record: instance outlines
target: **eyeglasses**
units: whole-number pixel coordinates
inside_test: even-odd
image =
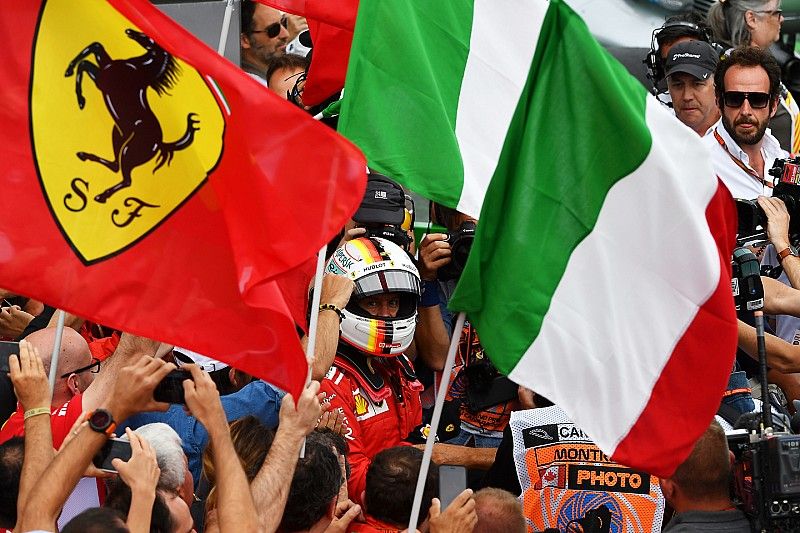
[[[100,369],[101,364],[100,360],[96,358],[92,358],[92,363],[88,365],[66,373],[60,376],[61,379],[66,378],[73,374],[79,374],[84,372],[89,371],[94,374],[98,373]]]
[[[726,91],[723,95],[723,100],[725,105],[732,108],[738,108],[742,106],[745,100],[747,100],[752,108],[757,109],[761,109],[767,107],[770,101],[770,97],[769,93],[759,92]]]
[[[767,14],[771,16],[778,17],[782,16],[783,11],[780,9],[776,9],[778,10],[755,10],[754,12],[756,13]]]
[[[249,33],[265,33],[268,38],[273,38],[277,37],[280,33],[282,27],[287,29],[288,25],[288,19],[284,17],[278,22],[273,23],[269,25],[262,30],[254,30]]]

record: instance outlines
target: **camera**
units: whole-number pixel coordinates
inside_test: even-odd
[[[464,221],[456,231],[447,233],[447,240],[450,244],[451,252],[451,261],[446,265],[438,269],[437,278],[441,281],[445,281],[458,279],[463,271],[467,261],[473,242],[476,229],[476,224],[472,221]]]
[[[800,156],[784,159],[776,159],[774,165],[767,173],[773,177],[774,188],[772,196],[781,199],[785,204],[790,216],[789,235],[795,235],[800,234]],[[755,200],[735,199],[738,215],[738,226],[737,233],[741,242],[759,234],[758,227],[766,228],[767,222],[767,216]]]
[[[366,230],[363,236],[368,238],[373,237],[377,237],[385,239],[395,243],[403,249],[408,251],[411,243],[411,239],[406,231],[404,231],[399,225],[371,225],[369,226],[361,225],[357,227],[362,227]]]
[[[735,457],[733,468],[733,491],[736,502],[749,517],[756,531],[784,532],[800,530],[800,436],[786,433],[755,433],[740,432],[728,435],[728,444]]]

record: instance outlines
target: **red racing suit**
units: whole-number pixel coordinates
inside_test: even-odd
[[[365,488],[367,470],[372,459],[381,450],[403,444],[407,436],[421,424],[421,407],[419,394],[423,387],[416,378],[410,361],[403,355],[395,357],[369,357],[353,349],[346,353],[339,351],[328,373],[321,383],[321,390],[327,394],[326,399],[331,405],[331,410],[339,410],[344,416],[345,432],[344,436],[349,446],[348,458],[351,466],[351,473],[348,483],[349,499],[361,504],[361,495]]]

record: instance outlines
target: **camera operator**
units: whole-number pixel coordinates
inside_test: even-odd
[[[774,371],[784,374],[796,373],[800,372],[800,345],[791,343],[775,335],[766,333],[765,338],[767,361],[770,371],[769,378],[772,383],[775,376]],[[800,292],[777,281],[767,277],[762,277],[764,288],[764,310],[765,314],[779,313],[784,314],[790,313],[800,315]],[[756,331],[754,327],[739,319],[738,326],[738,347],[754,358],[758,358]],[[787,396],[791,401],[793,395],[787,394]]]
[[[788,285],[800,286],[800,261],[797,257],[795,248],[791,246],[789,234],[790,216],[785,204],[779,197],[761,197],[756,201],[767,223],[760,222],[766,229],[768,241],[772,246],[763,245],[755,251],[757,257],[763,254],[762,271],[771,271],[771,277],[761,276],[765,294],[765,313],[774,316],[774,322],[770,321],[776,336],[788,342],[783,344],[774,337],[768,341],[768,363],[771,369],[768,375],[770,383],[776,384],[781,390],[786,398],[786,405],[791,411],[792,401],[800,398],[800,377],[791,373],[796,366],[794,360],[800,356],[792,354],[791,345],[800,343],[800,313],[792,304],[798,297]],[[740,346],[753,357],[756,353],[754,346],[747,347],[748,339],[755,335],[750,326],[742,324],[740,328]],[[760,396],[759,386],[753,385],[755,396]],[[778,188],[786,184],[780,183]]]
[[[663,533],[676,533],[705,531],[739,533],[750,533],[751,526],[743,512],[735,508],[730,498],[731,456],[724,431],[717,422],[713,421],[710,426],[696,443],[691,454],[676,470],[672,477],[658,481],[665,498],[676,513],[665,529]]]
[[[772,250],[767,250],[763,263],[775,265],[780,263],[783,273],[778,279],[796,288],[800,288],[800,260],[797,249],[791,245],[789,234],[790,215],[784,202],[780,198],[759,197],[757,201],[766,216],[768,222],[766,230],[769,241],[773,246]]]
[[[433,233],[426,236],[420,246],[419,260],[423,291],[416,340],[419,357],[435,370],[441,370],[445,362],[451,335],[460,335],[460,340],[446,401],[458,404],[461,432],[447,442],[454,444],[473,446],[477,448],[496,448],[502,439],[503,430],[507,426],[511,411],[518,408],[517,386],[496,371],[486,355],[474,327],[466,321],[462,332],[452,332],[452,316],[446,308],[446,304],[456,285],[469,250],[464,243],[474,232],[476,220],[453,210],[434,204],[431,217],[446,227],[449,234]]]
[[[338,246],[349,240],[361,237],[376,237],[386,239],[396,244],[411,254],[415,253],[413,226],[414,211],[413,202],[400,185],[385,175],[370,170],[363,199],[359,207],[345,227],[343,236]]]

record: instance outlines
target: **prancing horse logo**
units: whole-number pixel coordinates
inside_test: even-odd
[[[121,173],[121,181],[96,195],[94,200],[103,204],[118,191],[131,185],[133,169],[157,158],[153,173],[165,164],[169,165],[175,152],[190,146],[199,127],[196,113],[188,113],[185,133],[175,142],[164,142],[161,124],[147,101],[147,89],[152,88],[159,96],[171,89],[180,73],[180,69],[174,58],[145,34],[131,29],[125,29],[126,35],[147,50],[142,55],[126,59],[111,59],[101,43],[94,42],[81,51],[69,64],[64,76],[69,77],[75,74],[75,90],[78,105],[82,110],[86,103],[82,86],[83,74],[88,75],[102,94],[107,108],[114,122],[112,137],[114,159],[110,160],[91,153],[80,151],[76,153],[79,160],[100,163],[115,173]],[[93,55],[97,65],[86,58]]]

